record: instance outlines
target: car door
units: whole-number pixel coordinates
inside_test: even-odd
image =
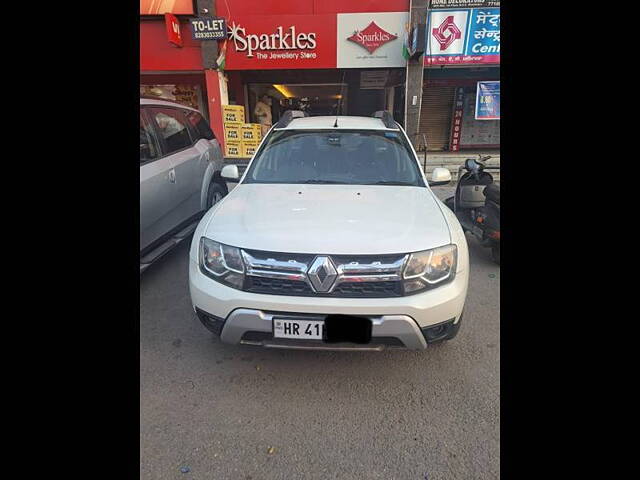
[[[189,111],[187,114],[188,123],[195,137],[198,138],[198,143],[203,149],[208,151],[209,161],[215,164],[217,170],[222,169],[223,157],[221,146],[206,119],[197,111]]]
[[[179,108],[154,106],[148,108],[156,127],[159,131],[159,138],[163,145],[173,168],[175,178],[174,215],[177,221],[176,225],[186,221],[201,211],[201,198],[200,194],[202,182],[208,161],[208,154],[203,151],[202,147],[197,145],[197,140],[187,126],[187,121],[184,110]]]
[[[140,247],[141,251],[165,234],[172,228],[170,216],[173,202],[174,188],[172,181],[172,171],[173,167],[168,157],[162,153],[156,133],[147,115],[145,108],[141,107],[140,112]]]

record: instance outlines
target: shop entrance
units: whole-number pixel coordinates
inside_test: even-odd
[[[329,115],[343,115],[347,113],[348,93],[347,83],[302,84],[296,83],[270,84],[262,83],[249,83],[247,87],[249,115],[251,123],[261,123],[265,102],[270,103],[271,117],[271,123],[275,124],[283,113],[287,110],[301,110],[307,112],[310,116]]]
[[[303,110],[308,112],[310,116],[327,115],[350,115],[371,116],[375,111],[386,110],[391,111],[398,122],[402,123],[404,104],[404,89],[405,69],[401,68],[388,69],[320,69],[227,71],[228,82],[229,103],[245,106],[246,123],[261,123],[255,111],[257,105],[263,119],[265,110],[271,113],[270,125],[275,124],[286,110]],[[268,96],[267,103],[272,103],[268,107],[260,100],[264,95]]]

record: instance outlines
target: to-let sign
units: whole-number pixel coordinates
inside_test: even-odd
[[[179,47],[183,47],[183,43],[181,35],[180,24],[176,16],[170,13],[165,13],[165,20],[168,39],[169,42]]]
[[[195,40],[222,40],[227,38],[227,26],[224,18],[212,17],[200,17],[190,20],[191,24],[192,38]]]

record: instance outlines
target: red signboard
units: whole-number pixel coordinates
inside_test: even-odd
[[[454,110],[452,120],[450,142],[450,151],[455,152],[460,150],[460,139],[461,135],[464,101],[464,88],[460,87],[456,89],[454,104]]]
[[[324,15],[254,15],[228,19],[227,26],[229,37],[226,55],[225,70],[297,69],[311,69],[336,68],[337,18],[334,13]]]
[[[176,48],[167,41],[167,33],[165,23],[157,20],[152,22],[140,22],[140,72],[152,71],[156,72],[185,71],[203,71],[202,55],[199,41],[192,40],[190,35],[182,36],[183,48]],[[188,28],[188,24],[182,24],[181,28]]]
[[[183,44],[181,35],[180,24],[176,16],[170,13],[165,13],[165,21],[168,39],[169,42],[181,48]]]

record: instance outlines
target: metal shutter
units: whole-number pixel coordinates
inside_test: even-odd
[[[424,84],[423,91],[419,128],[419,134],[425,133],[428,146],[428,151],[440,151],[448,149],[451,121],[455,90],[454,86],[428,86]],[[419,144],[422,145],[422,138],[420,134]]]

